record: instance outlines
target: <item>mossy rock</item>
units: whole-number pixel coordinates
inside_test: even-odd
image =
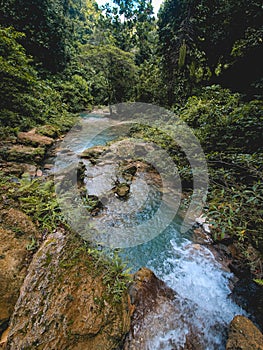
[[[93,164],[96,164],[97,159],[107,150],[107,147],[101,146],[95,146],[83,151],[79,156],[81,158],[91,160],[89,161]]]
[[[38,148],[22,145],[14,145],[14,146],[6,150],[3,154],[4,159],[8,161],[12,161],[22,163],[40,163],[42,160],[45,154],[45,148],[41,147],[36,147]]]
[[[27,267],[32,255],[27,248],[30,242],[35,229],[31,221],[22,213],[16,210],[4,213],[8,215],[2,215],[2,220],[5,220],[6,226],[10,226],[10,229],[4,228],[0,226],[0,237],[1,241],[0,250],[0,266],[1,264],[0,275],[0,333],[3,331],[13,312],[18,298],[20,289],[27,272]]]
[[[114,187],[113,191],[115,192],[113,193],[116,193],[118,197],[122,198],[126,198],[130,192],[130,186],[128,184],[124,183],[122,183],[118,184],[118,185]]]
[[[51,125],[44,125],[36,128],[36,133],[41,135],[46,136],[53,139],[58,137],[59,135],[59,128],[55,126]]]
[[[226,350],[263,350],[263,335],[255,325],[247,318],[240,315],[235,316],[230,325],[229,329],[228,342],[227,340]]]
[[[103,280],[104,275],[108,273],[107,266],[93,256],[88,253],[79,237],[61,230],[50,235],[35,255],[29,268],[27,277],[21,289],[19,301],[18,301],[11,321],[9,334],[5,350],[29,348],[45,350],[54,349],[84,350],[91,349],[106,349],[110,350],[121,348],[125,335],[129,331],[131,306],[126,290],[118,303],[113,303],[113,296],[108,292]]]
[[[26,145],[30,145],[38,147],[38,146],[43,147],[47,147],[52,145],[54,141],[51,137],[49,137],[42,135],[36,133],[36,129],[32,129],[31,131],[27,132],[19,132],[17,136],[17,138],[18,142],[19,142]]]

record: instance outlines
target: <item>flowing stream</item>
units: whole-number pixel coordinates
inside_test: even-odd
[[[123,258],[134,271],[143,266],[150,268],[161,279],[176,292],[178,298],[182,300],[179,312],[186,322],[194,326],[195,330],[200,335],[201,345],[195,349],[217,350],[225,349],[226,333],[228,325],[234,316],[246,313],[230,299],[231,290],[229,286],[233,277],[231,273],[227,271],[217,262],[209,249],[204,246],[196,244],[191,240],[191,232],[180,234],[180,218],[176,217],[163,232],[147,242],[136,246],[121,249],[121,254]],[[103,232],[110,232],[111,228],[116,225],[124,230],[132,223],[145,221],[154,214],[160,200],[160,192],[154,190],[154,186],[148,191],[146,204],[138,214],[134,208],[140,201],[140,193],[143,193],[143,174],[140,174],[132,186],[130,197],[125,205],[117,205],[116,201],[120,204],[116,198],[112,198],[107,204],[101,215],[93,219],[99,227],[106,226]],[[164,307],[158,317],[157,325],[153,320],[149,320],[150,335],[147,339],[145,349],[158,350],[163,349],[168,350],[183,349],[186,337],[189,331],[187,326],[180,323],[178,312],[173,314]],[[87,134],[77,130],[71,138],[70,151],[67,156],[60,157],[56,160],[55,171],[58,172],[70,163],[76,161],[77,155],[87,148],[97,145],[103,145],[119,136],[119,131],[107,128],[107,118],[88,114],[83,116],[86,124],[92,126],[102,124],[104,131],[98,134],[92,141],[87,142]],[[109,174],[103,167],[100,172],[86,160],[88,190],[98,195],[107,188],[112,166],[108,164]],[[121,210],[126,204],[125,216]],[[157,228],[151,226],[151,231]]]

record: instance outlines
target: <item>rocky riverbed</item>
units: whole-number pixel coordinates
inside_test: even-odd
[[[52,233],[46,236],[36,223],[20,209],[18,204],[11,200],[8,193],[2,190],[0,212],[0,232],[2,244],[0,250],[0,331],[2,335],[1,348],[10,350],[27,348],[38,349],[95,349],[100,347],[110,349],[146,349],[154,338],[154,331],[160,323],[159,318],[165,308],[167,315],[167,325],[180,328],[182,324],[188,329],[187,336],[181,344],[171,343],[170,347],[174,349],[206,349],[202,343],[202,337],[192,324],[188,324],[179,310],[180,303],[175,292],[157,277],[149,269],[143,268],[132,276],[133,281],[129,283],[128,289],[123,291],[117,302],[113,302],[115,292],[113,288],[109,290],[104,280],[108,268],[86,248],[81,238],[63,227],[59,227]],[[56,141],[57,136],[50,126],[41,128],[41,135],[36,128],[27,133],[20,133],[17,138],[1,144],[1,172],[5,175],[11,175],[10,181],[18,182],[21,177],[28,176],[34,178],[43,176],[45,157],[49,149]],[[237,316],[230,324],[226,350],[242,349],[246,350],[262,349],[262,333],[244,316]],[[237,273],[242,282],[244,264],[238,258],[238,249],[232,241],[223,241],[216,246],[200,228],[196,235],[196,245],[210,246],[217,259]],[[113,186],[113,193],[122,199],[129,195],[133,178],[138,172],[147,170],[156,186],[160,180],[157,174],[144,163],[136,162],[126,162],[120,166],[119,182]],[[96,157],[108,150],[97,148],[99,154],[93,149],[83,153],[82,158],[88,159],[96,165]],[[262,294],[258,288],[256,292],[259,307]],[[237,298],[244,304],[243,296],[237,292]],[[184,300],[192,305],[193,311],[196,307],[192,301]],[[178,324],[173,320],[178,312]],[[261,318],[254,319],[260,324]],[[53,166],[49,165],[46,170]]]

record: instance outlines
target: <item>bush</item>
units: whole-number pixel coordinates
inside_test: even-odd
[[[252,153],[260,149],[263,144],[262,136],[263,132],[263,105],[262,101],[258,101],[242,102],[240,94],[232,94],[229,90],[220,88],[219,86],[212,86],[204,89],[200,95],[189,98],[187,103],[179,112],[181,117],[189,126],[194,128],[195,132],[203,147],[207,151],[224,151]]]

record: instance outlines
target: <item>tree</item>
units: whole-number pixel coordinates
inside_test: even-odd
[[[22,129],[26,129],[37,124],[45,123],[50,119],[61,117],[66,114],[65,107],[62,103],[59,94],[55,91],[44,81],[39,79],[36,69],[32,65],[32,59],[26,55],[25,50],[19,42],[24,36],[24,34],[16,31],[12,28],[0,28],[0,90],[1,94],[0,103],[0,116],[1,126],[12,128],[17,127]]]
[[[135,53],[135,60],[137,64],[141,64],[145,59],[149,59],[152,53],[152,44],[153,46],[152,37],[153,37],[152,33],[155,29],[155,20],[153,16],[152,0],[139,0],[135,1],[131,0],[114,0],[116,6],[110,7],[108,3],[103,7],[102,7],[104,15],[101,19],[101,26],[106,30],[110,30],[112,37],[111,44],[113,44],[120,48],[121,50]]]
[[[26,49],[27,53],[31,55],[47,69],[52,72],[56,72],[63,69],[68,61],[70,56],[70,49],[73,37],[73,29],[67,21],[65,15],[69,10],[69,2],[65,0],[64,2],[57,0],[30,0],[26,1],[20,0],[0,0],[0,24],[4,26],[12,26],[18,31],[24,32],[26,36],[20,39],[23,45]]]
[[[245,92],[250,96],[258,92],[256,85],[262,75],[261,62],[263,58],[262,43],[262,19],[261,2],[257,0],[249,2],[243,0],[239,2],[232,0],[215,0],[211,1],[195,0],[166,0],[160,10],[158,26],[160,51],[163,67],[163,79],[167,84],[167,96],[168,105],[174,104],[175,98],[189,96],[196,87],[210,83],[220,83],[237,91]]]
[[[133,99],[135,95],[135,89],[137,81],[137,69],[134,63],[133,56],[132,54],[125,52],[114,46],[110,45],[92,46],[94,45],[85,45],[82,49],[82,53],[79,59],[81,64],[86,72],[86,79],[91,82],[92,95],[94,96],[96,102],[100,104],[115,104]]]

